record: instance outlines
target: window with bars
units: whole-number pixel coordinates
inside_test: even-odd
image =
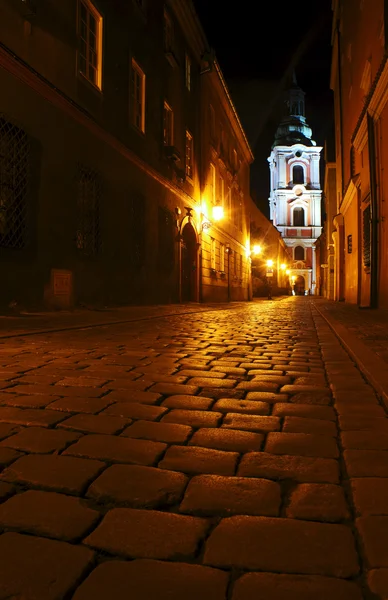
[[[158,211],[158,266],[163,272],[168,273],[172,271],[175,261],[175,233],[176,224],[172,213],[167,209],[159,206]]]
[[[79,0],[78,11],[78,29],[79,43],[78,68],[80,72],[87,80],[100,89],[102,88],[102,17],[93,4],[88,0]]]
[[[192,75],[191,70],[191,61],[190,57],[186,54],[185,59],[185,81],[186,87],[190,92],[191,88],[191,79]]]
[[[371,214],[370,203],[363,211],[363,264],[366,269],[369,269],[371,264]]]
[[[186,130],[185,156],[185,170],[186,176],[192,179],[193,175],[193,137],[190,132]]]
[[[220,271],[223,272],[225,271],[225,244],[220,243]]]
[[[214,238],[210,238],[210,267],[211,269],[215,269],[216,267],[216,241]]]
[[[140,269],[144,265],[146,248],[146,211],[145,200],[142,195],[135,194],[130,198],[129,207],[129,234],[130,262],[131,266],[136,270]]]
[[[102,184],[99,172],[83,165],[78,165],[77,182],[78,191],[77,198],[77,216],[76,245],[77,251],[84,256],[96,256],[101,251],[100,216],[100,207]]]
[[[144,133],[145,131],[145,74],[135,60],[132,58],[131,73],[131,103],[130,107],[131,123],[139,130]]]
[[[165,100],[164,104],[163,117],[163,139],[164,145],[169,146],[173,146],[173,113],[172,109],[169,104]]]
[[[21,129],[0,115],[0,247],[20,249],[26,245],[27,227],[28,192],[29,158],[30,146],[27,134]]]

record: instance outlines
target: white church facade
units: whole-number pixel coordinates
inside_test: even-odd
[[[292,85],[288,93],[288,114],[284,117],[277,130],[269,161],[270,169],[270,218],[281,234],[290,251],[290,274],[291,284],[297,294],[307,293],[316,294],[316,266],[315,243],[322,231],[321,216],[321,202],[322,192],[320,184],[320,153],[323,147],[318,147],[312,137],[312,131],[306,122],[304,106],[304,93],[298,85],[294,74]]]

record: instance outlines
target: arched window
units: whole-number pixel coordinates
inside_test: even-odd
[[[304,171],[303,167],[299,165],[295,165],[293,168],[293,183],[296,184],[304,184]]]
[[[304,209],[300,207],[298,207],[293,209],[293,225],[296,226],[304,226],[305,224],[305,216]]]
[[[294,250],[294,259],[297,260],[304,260],[305,258],[305,252],[303,247],[301,246],[296,246]]]

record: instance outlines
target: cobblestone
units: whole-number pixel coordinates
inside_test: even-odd
[[[228,452],[205,448],[197,447],[172,446],[167,451],[163,460],[159,463],[159,467],[191,474],[209,474],[230,475],[234,474],[238,456],[237,452]]]
[[[197,430],[190,440],[188,445],[199,446],[221,450],[226,450],[243,453],[247,452],[260,450],[262,446],[264,438],[263,434],[231,429],[215,429],[206,428]]]
[[[84,535],[96,522],[100,516],[98,512],[82,505],[79,499],[61,494],[49,492],[30,490],[12,497],[0,506],[0,525],[8,529],[29,533],[46,537],[55,538],[66,541],[74,541]]]
[[[82,328],[0,341],[0,387],[9,386],[0,391],[0,521],[4,539],[49,543],[58,566],[52,575],[62,586],[52,596],[56,600],[121,599],[129,594],[133,600],[211,600],[299,600],[322,599],[361,600],[358,564],[373,569],[361,575],[363,590],[385,597],[388,563],[384,541],[387,536],[388,418],[383,405],[344,348],[319,312],[323,302],[317,298],[288,298],[282,300],[203,306],[138,307],[118,309],[152,317],[105,327]],[[10,560],[20,577],[9,576],[4,590],[0,579],[0,597],[50,600],[51,586],[46,567],[46,553],[32,548],[12,553]],[[70,559],[60,560],[59,547],[70,557],[77,548],[89,557],[76,575]],[[70,322],[73,317],[54,313],[45,321]],[[20,319],[19,329],[37,321]],[[358,556],[351,531],[357,531]],[[30,581],[24,576],[25,557]],[[96,558],[86,546],[98,549]]]
[[[151,441],[104,435],[92,434],[83,437],[77,442],[64,451],[62,455],[69,455],[90,458],[94,458],[109,461],[146,465],[150,466],[156,463],[166,448],[166,444]]]
[[[92,564],[94,553],[88,549],[81,546],[76,546],[63,542],[9,532],[0,536],[0,598],[17,598],[53,600],[58,600],[66,596],[80,580]]]
[[[199,600],[225,600],[228,577],[227,573],[220,570],[193,564],[164,562],[155,560],[139,559],[129,562],[109,561],[98,566],[78,589],[72,600],[107,600],[121,600],[128,595],[128,582],[130,582],[130,600],[149,600],[153,599],[164,600]]]
[[[81,434],[38,427],[31,427],[25,429],[14,435],[2,441],[0,445],[26,452],[37,453],[43,453],[58,452],[62,450],[72,443],[78,440]]]
[[[150,558],[170,560],[182,560],[192,558],[196,552],[199,544],[206,534],[209,525],[206,520],[194,517],[148,510],[117,508],[108,512],[99,526],[84,540],[85,544],[102,551],[130,558]]]
[[[358,561],[351,529],[342,525],[323,524],[297,520],[265,517],[235,516],[222,520],[211,534],[206,544],[204,559],[206,565],[225,568],[233,566],[243,569],[324,575],[345,578],[357,575],[359,571]]]
[[[223,477],[212,475],[195,476],[190,482],[180,507],[180,512],[201,516],[227,516],[235,514],[277,516],[279,512],[281,497],[280,486],[274,482],[263,479],[253,479],[234,477]]]
[[[22,456],[3,471],[0,477],[2,480],[13,483],[29,484],[33,488],[41,488],[71,494],[80,494],[86,487],[99,473],[105,465],[101,462],[94,460],[87,460],[70,457],[51,455],[29,455],[27,456]]]
[[[248,573],[239,578],[235,584],[233,590],[232,600],[276,600],[315,600],[356,600],[364,600],[360,588],[354,583],[328,577],[318,576],[287,575],[271,573]]]
[[[101,503],[112,503],[129,506],[133,508],[156,508],[177,504],[181,499],[188,480],[182,473],[134,465],[112,465],[97,478],[88,489],[87,495]]]
[[[339,486],[327,484],[300,484],[292,491],[289,504],[286,510],[286,515],[295,518],[327,522],[338,522],[346,519],[350,516],[343,489]]]

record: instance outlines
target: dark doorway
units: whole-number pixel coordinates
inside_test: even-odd
[[[296,279],[295,284],[295,295],[305,295],[305,280],[303,276],[299,275]]]
[[[196,301],[197,299],[196,289],[197,275],[197,239],[195,231],[192,225],[189,223],[184,226],[182,233],[182,247],[181,268],[182,302]]]

